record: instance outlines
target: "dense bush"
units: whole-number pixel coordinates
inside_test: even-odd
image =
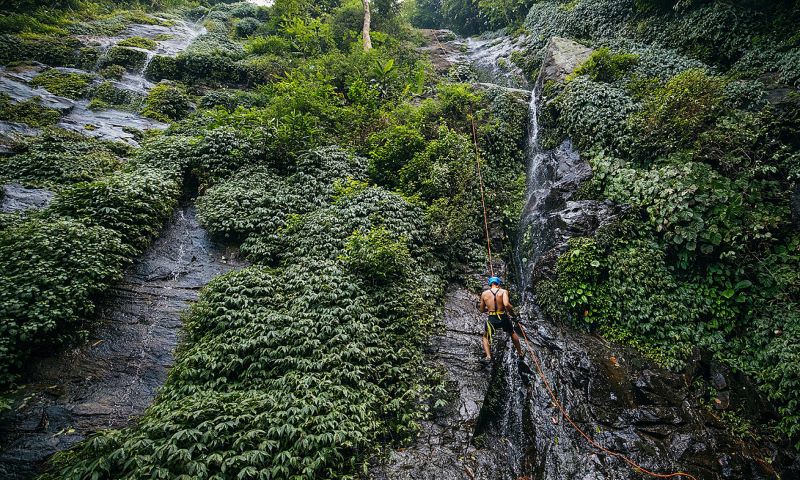
[[[204,479],[216,475],[268,475],[280,478],[303,477],[351,478],[374,451],[377,440],[391,436],[401,440],[414,432],[414,420],[420,416],[418,396],[426,388],[417,372],[422,361],[419,346],[431,317],[413,310],[410,305],[416,286],[406,275],[389,284],[369,284],[381,274],[383,262],[358,262],[359,278],[349,272],[343,256],[352,231],[382,218],[378,231],[419,239],[421,224],[417,211],[397,197],[377,189],[348,196],[296,223],[286,233],[292,240],[289,267],[277,271],[255,266],[221,277],[207,287],[187,319],[187,346],[181,352],[159,399],[139,424],[125,432],[108,431],[87,443],[84,449],[62,456],[60,476],[69,478],[94,473],[105,479],[155,470],[169,476],[185,474]],[[182,461],[170,461],[161,451],[181,452]],[[419,258],[419,241],[411,241],[411,261]]]
[[[143,115],[166,122],[173,120],[178,120],[189,114],[193,110],[193,105],[184,90],[178,86],[167,82],[162,82],[151,89],[144,101]]]
[[[787,53],[797,28],[784,20],[791,10],[777,12],[772,5],[734,2],[679,2],[679,11],[651,7],[637,12],[624,0],[579,1],[572,9],[556,2],[535,3],[527,20],[532,31],[580,37],[609,47],[597,49],[565,85],[547,84],[543,90],[544,144],[550,148],[566,136],[572,137],[590,161],[594,175],[583,191],[587,198],[608,199],[633,207],[628,217],[598,231],[594,237],[573,240],[558,261],[558,278],[541,282],[536,288],[543,309],[555,318],[567,317],[577,325],[599,328],[609,338],[632,344],[666,366],[680,367],[694,346],[755,379],[781,412],[778,429],[796,441],[798,433],[797,359],[792,356],[800,319],[792,313],[778,317],[775,312],[793,312],[800,299],[800,292],[790,285],[799,269],[795,221],[789,199],[797,189],[800,143],[797,99],[774,94],[785,89],[777,58]],[[533,38],[532,48],[539,48],[543,38]],[[626,9],[625,13],[614,15],[614,8]]]
[[[92,83],[92,76],[87,74],[67,73],[54,69],[49,69],[33,78],[30,83],[31,86],[44,88],[53,94],[75,99],[82,98],[88,96],[91,91]]]
[[[157,45],[156,41],[146,38],[138,36],[134,36],[119,41],[115,44],[120,47],[132,47],[149,50],[153,50]]]
[[[82,48],[82,43],[73,37],[61,35],[55,36],[32,34],[22,34],[18,35],[0,35],[0,64],[7,64],[13,61],[21,61],[25,60],[36,61],[52,66],[76,67],[81,68],[92,65],[96,58],[96,52],[90,53]],[[94,58],[86,58],[87,56],[94,54]]]
[[[584,62],[575,70],[574,75],[588,75],[593,81],[610,82],[621,79],[628,71],[638,63],[638,56],[634,54],[622,53],[615,53],[606,47],[602,47],[593,51],[589,58]]]
[[[113,82],[105,81],[96,87],[92,93],[92,100],[88,107],[92,109],[99,109],[111,107],[132,110],[138,110],[144,102],[144,97],[130,90],[124,89],[120,89],[114,86]]]
[[[0,385],[7,386],[16,378],[16,373],[34,350],[64,343],[93,312],[95,299],[114,281],[119,280],[128,252],[117,233],[101,227],[90,227],[79,221],[63,219],[48,220],[31,219],[0,231]]]
[[[122,46],[114,46],[109,49],[100,61],[102,66],[118,65],[124,67],[130,71],[140,71],[145,65],[148,54],[144,51]]]
[[[438,374],[421,376],[424,343],[437,312],[445,275],[457,275],[464,262],[483,263],[471,115],[474,119],[495,209],[512,216],[523,161],[526,102],[497,92],[483,95],[468,85],[435,86],[430,67],[408,42],[396,1],[376,1],[375,49],[365,53],[351,33],[359,3],[280,0],[268,11],[249,5],[214,5],[204,23],[209,32],[175,58],[155,56],[147,72],[149,77],[181,81],[192,94],[204,95],[195,114],[176,120],[166,132],[146,137],[124,170],[66,189],[53,203],[50,212],[118,233],[124,243],[140,252],[175,201],[180,180],[199,183],[198,209],[201,221],[216,238],[239,244],[251,267],[218,278],[205,289],[187,317],[185,335],[169,378],[155,403],[136,424],[122,431],[108,430],[55,459],[53,478],[117,478],[145,475],[197,478],[267,476],[274,478],[355,478],[383,444],[399,445],[413,437],[427,408]],[[234,30],[250,17],[263,23],[244,42]],[[209,90],[220,85],[239,86],[248,82],[264,84],[250,91]],[[366,184],[370,176],[384,186]]]
[[[40,127],[57,124],[61,116],[59,111],[42,105],[40,98],[36,97],[20,102],[13,102],[8,95],[0,92],[0,120],[24,123],[33,127]]]
[[[157,236],[176,205],[180,190],[178,183],[165,176],[161,170],[141,168],[135,170],[120,172],[92,182],[79,183],[64,190],[52,203],[51,210],[60,215],[81,220],[88,225],[102,226],[118,233],[123,241],[139,254]]]
[[[91,139],[76,133],[59,129],[44,129],[41,135],[17,146],[21,153],[8,157],[0,158],[0,175],[27,185],[57,189],[73,183],[92,180],[108,174],[120,167],[123,155],[127,149],[123,146]]]

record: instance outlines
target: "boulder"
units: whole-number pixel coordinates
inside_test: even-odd
[[[560,37],[551,37],[545,49],[543,62],[537,80],[537,85],[551,80],[561,82],[570,74],[584,61],[585,61],[594,50],[572,40]]]

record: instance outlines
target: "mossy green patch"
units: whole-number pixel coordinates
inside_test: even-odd
[[[92,90],[92,84],[93,76],[88,74],[62,72],[56,69],[49,69],[34,77],[30,82],[31,86],[44,88],[53,94],[70,98],[75,99],[83,98],[88,96]]]

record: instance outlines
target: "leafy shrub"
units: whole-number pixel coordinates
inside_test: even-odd
[[[180,193],[179,185],[159,170],[143,168],[117,173],[93,182],[79,183],[67,188],[51,203],[51,209],[60,215],[82,220],[85,224],[100,226],[117,232],[122,240],[139,254],[161,231],[166,220],[171,216]]]
[[[637,140],[635,148],[644,155],[653,156],[674,151],[693,142],[699,132],[707,126],[721,111],[724,82],[721,78],[707,75],[703,70],[689,69],[675,76],[662,87],[657,88],[649,94],[643,103],[642,110],[632,117],[633,138]]]
[[[123,432],[106,431],[72,454],[61,456],[58,475],[69,476],[98,471],[96,459],[102,458],[104,476],[119,477],[157,469],[167,476],[186,474],[205,479],[216,474],[262,474],[283,478],[298,476],[349,478],[367,461],[379,438],[406,438],[416,431],[415,422],[420,416],[417,391],[429,396],[430,389],[416,373],[423,360],[420,348],[432,315],[420,315],[411,305],[420,286],[407,276],[389,284],[372,284],[373,277],[362,279],[352,276],[339,259],[354,228],[383,227],[390,235],[407,234],[412,261],[420,257],[420,214],[398,197],[377,188],[341,198],[337,203],[308,215],[286,231],[292,260],[286,269],[276,270],[254,266],[219,277],[206,287],[187,319],[187,337],[161,395],[139,424]],[[187,450],[189,445],[202,445],[203,455],[185,454],[181,462],[170,462],[155,452],[164,450]],[[242,431],[248,431],[246,443],[242,443]],[[428,284],[441,291],[432,277]],[[141,460],[127,463],[127,457]]]
[[[101,59],[101,66],[105,67],[111,65],[118,65],[124,67],[130,71],[140,71],[145,65],[148,54],[143,51],[118,45],[110,48]]]
[[[93,300],[113,282],[120,278],[128,251],[124,247],[117,233],[100,227],[90,227],[78,221],[62,219],[51,220],[31,219],[0,230],[0,330],[0,384],[7,386],[16,378],[16,372],[35,349],[62,344],[76,328],[92,313],[94,306]]]
[[[674,248],[686,251],[681,255],[693,254],[698,248],[703,254],[739,248],[737,240],[741,235],[741,222],[743,212],[743,200],[729,180],[719,175],[706,165],[681,159],[665,166],[644,170],[613,166],[613,160],[597,157],[593,161],[598,177],[606,180],[605,195],[614,200],[645,208],[655,231],[662,233],[666,242]]]
[[[591,146],[605,149],[611,152],[627,152],[631,140],[628,123],[628,116],[637,110],[637,106],[633,99],[623,90],[613,85],[591,81],[588,77],[582,76],[566,84],[562,91],[543,113],[551,123],[557,123],[561,137],[569,136],[580,149],[587,149]],[[549,148],[556,147],[552,142],[545,146]]]
[[[332,34],[330,25],[316,18],[310,19],[304,19],[301,17],[287,17],[282,21],[281,28],[282,33],[289,39],[294,50],[307,55],[318,55],[332,49],[335,45]]]
[[[90,94],[92,85],[92,76],[87,74],[67,73],[54,69],[49,69],[35,77],[30,81],[30,85],[36,87],[43,87],[51,93],[62,96],[75,99],[86,97]]]
[[[415,155],[410,162],[403,166],[400,171],[400,176],[403,188],[409,194],[419,194],[426,200],[450,196],[453,192],[461,192],[465,190],[465,186],[470,184],[474,176],[474,154],[471,140],[467,137],[442,127],[439,133],[439,139],[430,142],[423,151]]]
[[[402,124],[379,131],[370,138],[371,147],[369,152],[370,162],[370,175],[377,183],[393,188],[399,186],[398,172],[418,153],[425,147],[425,139],[417,129]]]
[[[256,32],[262,24],[258,19],[251,17],[245,17],[236,23],[235,30],[237,36],[242,37],[248,37]]]
[[[383,227],[372,229],[366,233],[356,232],[349,237],[345,246],[343,260],[350,270],[368,281],[370,280],[384,282],[395,280],[404,274],[410,262],[410,254],[404,239],[396,239]]]
[[[28,185],[57,189],[69,184],[84,181],[89,181],[108,174],[119,168],[122,160],[120,156],[125,149],[107,142],[98,141],[69,131],[57,129],[44,129],[41,135],[26,143],[22,152],[16,155],[0,159],[0,175]]]
[[[167,122],[171,120],[178,120],[189,114],[193,110],[193,105],[184,90],[174,84],[162,82],[151,89],[144,101],[143,115],[149,117],[162,121]]]
[[[287,39],[283,37],[275,35],[270,35],[263,37],[256,37],[250,40],[245,46],[247,52],[255,55],[274,54],[284,54],[292,50],[292,43]]]
[[[614,53],[606,47],[602,47],[593,51],[591,55],[574,71],[574,76],[586,75],[594,81],[605,82],[613,82],[621,78],[632,68],[638,63],[638,56],[634,54],[622,53]]]
[[[86,66],[82,54],[82,43],[73,37],[61,35],[56,36],[33,34],[22,34],[18,35],[0,35],[0,64],[7,64],[13,61],[37,61],[50,66],[81,67]]]
[[[61,113],[57,110],[42,106],[40,98],[34,97],[22,102],[13,102],[8,95],[0,92],[0,120],[4,120],[14,122],[21,122],[33,127],[40,127],[57,124],[60,119]]]
[[[149,50],[153,50],[157,45],[156,41],[146,38],[139,36],[134,36],[119,41],[115,44],[120,47],[133,47],[141,49]]]
[[[146,78],[157,81],[162,79],[175,80],[180,80],[182,77],[179,71],[177,58],[163,55],[155,55],[147,65],[144,74]],[[111,68],[115,66],[105,67],[107,68]]]
[[[110,65],[101,69],[97,72],[104,78],[115,79],[121,79],[126,71],[124,67],[120,65]]]
[[[93,92],[93,102],[98,101],[105,105],[112,105],[118,107],[130,109],[137,109],[144,101],[144,97],[130,90],[116,88],[112,82],[106,81],[96,87]]]
[[[243,245],[243,250],[252,260],[269,261],[276,253],[277,232],[285,226],[289,216],[309,212],[326,204],[332,199],[336,182],[351,179],[364,179],[365,163],[364,159],[352,156],[336,147],[314,150],[300,156],[292,174],[282,177],[263,167],[256,169],[247,169],[238,173],[228,181],[209,190],[208,194],[198,201],[200,219],[212,234],[242,241],[257,233]]]

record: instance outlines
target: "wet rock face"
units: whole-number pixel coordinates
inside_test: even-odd
[[[55,194],[47,189],[27,188],[17,184],[9,184],[2,186],[3,192],[0,196],[0,212],[11,212],[22,211],[30,209],[40,209],[44,208],[49,204]]]
[[[545,49],[545,53],[539,76],[536,83],[540,85],[550,80],[557,81],[564,81],[567,75],[571,74],[575,69],[579,65],[589,57],[593,50],[572,40],[560,37],[551,37]]]
[[[431,336],[428,351],[432,369],[439,368],[445,371],[448,394],[448,407],[436,412],[432,419],[422,422],[420,434],[412,447],[390,452],[387,458],[373,469],[372,475],[376,480],[425,479],[436,479],[449,480],[473,478],[478,468],[476,450],[471,444],[472,435],[488,388],[490,371],[478,362],[482,355],[481,338],[483,331],[483,318],[476,310],[477,294],[458,286],[451,286],[446,293],[443,329]],[[499,477],[479,477],[484,478],[503,478]]]
[[[89,327],[89,341],[84,345],[36,362],[24,376],[30,382],[14,393],[12,409],[0,415],[0,478],[14,480],[33,478],[49,455],[69,447],[92,433],[102,429],[122,427],[149,406],[172,364],[181,324],[180,314],[197,296],[199,289],[214,277],[239,265],[233,254],[214,245],[199,224],[193,207],[186,207],[178,211],[160,239],[133,265],[102,307],[97,324]]]
[[[555,325],[538,317],[530,305],[526,311],[532,320],[527,329],[533,349],[539,357],[545,374],[572,419],[594,440],[605,447],[622,453],[649,470],[659,473],[685,471],[700,479],[776,479],[774,470],[763,459],[775,460],[775,467],[782,468],[772,445],[755,446],[752,442],[732,437],[719,419],[698,404],[701,393],[693,383],[694,377],[689,373],[676,373],[663,370],[643,359],[631,349],[611,344],[597,337]],[[521,375],[530,381],[523,405],[524,428],[522,438],[515,439],[526,454],[519,475],[545,479],[579,478],[596,479],[639,479],[643,478],[620,459],[595,450],[565,421],[547,393],[544,384],[529,359],[527,364],[534,374],[527,374],[511,362],[508,375]]]

